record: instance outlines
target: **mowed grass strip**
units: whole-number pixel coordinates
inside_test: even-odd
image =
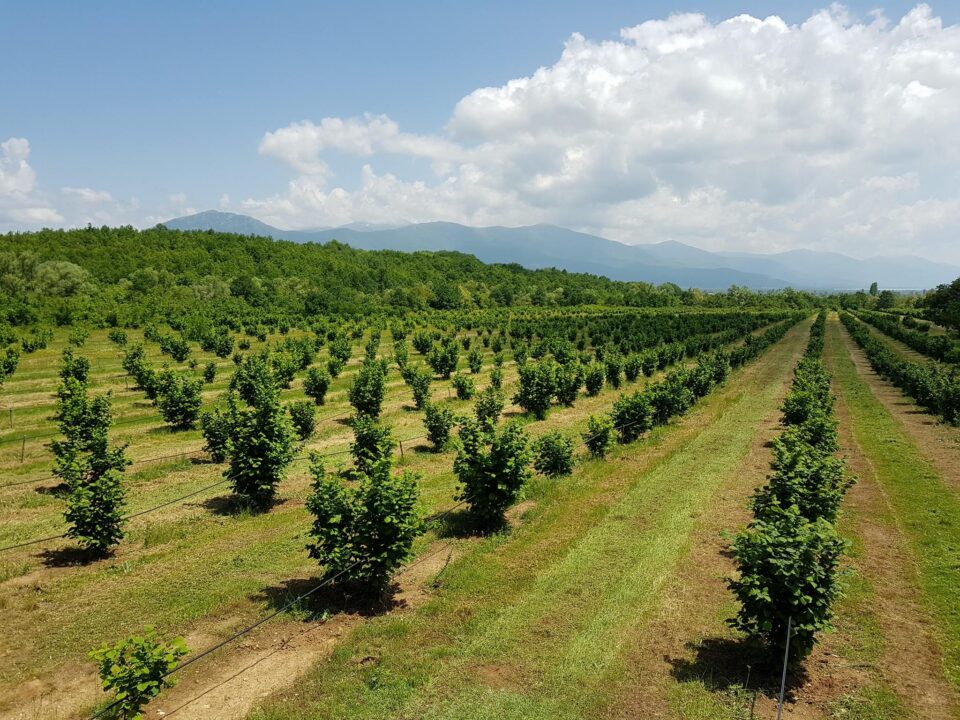
[[[960,499],[935,470],[896,420],[876,397],[859,373],[849,355],[839,356],[833,366],[836,384],[849,409],[853,436],[863,451],[890,503],[897,527],[905,536],[916,560],[919,583],[937,625],[937,632],[944,652],[944,673],[955,688],[960,689]],[[831,333],[846,332],[831,322]]]
[[[756,362],[736,373],[686,418],[633,445],[617,449],[606,462],[586,461],[571,477],[533,485],[534,507],[526,513],[526,521],[508,535],[491,537],[445,571],[436,597],[418,612],[378,618],[363,626],[337,650],[330,662],[252,714],[257,720],[303,718],[567,718],[600,717],[619,691],[617,681],[623,673],[623,645],[656,606],[659,591],[686,551],[699,513],[709,512],[711,496],[749,449],[757,424],[775,406],[778,388],[789,373],[806,340],[809,323],[802,323]]]

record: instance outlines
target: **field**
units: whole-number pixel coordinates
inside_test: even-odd
[[[75,351],[90,360],[89,391],[112,393],[111,443],[128,444],[126,535],[109,557],[90,562],[64,534],[64,489],[53,475],[57,376],[70,330],[58,329],[46,348],[25,355],[0,390],[0,653],[0,719],[87,718],[108,704],[87,651],[154,625],[166,635],[182,635],[191,651],[177,682],[146,707],[146,718],[588,718],[633,717],[727,719],[775,716],[781,668],[728,626],[738,607],[724,580],[736,574],[728,535],[750,522],[749,497],[770,473],[771,443],[783,430],[780,411],[808,342],[816,314],[686,309],[679,311],[621,310],[653,325],[676,321],[701,348],[742,354],[725,379],[691,405],[599,459],[588,454],[581,441],[591,416],[610,412],[620,395],[655,386],[680,367],[697,368],[697,352],[590,396],[580,391],[571,407],[554,402],[542,421],[510,401],[520,384],[513,342],[503,352],[504,423],[517,421],[532,440],[556,429],[576,443],[573,473],[556,478],[534,473],[497,532],[477,532],[459,498],[454,448],[434,449],[394,358],[387,329],[377,352],[390,363],[381,417],[399,441],[392,454],[395,469],[416,471],[423,514],[431,519],[385,600],[358,599],[323,581],[323,569],[308,556],[309,450],[322,454],[329,469],[352,464],[349,389],[359,374],[370,329],[351,335],[350,359],[317,410],[316,430],[298,449],[269,511],[256,512],[232,502],[223,464],[210,461],[200,429],[172,430],[121,365],[122,349],[97,329]],[[857,481],[846,494],[837,525],[851,545],[842,559],[844,594],[835,602],[834,630],[822,633],[810,656],[790,672],[785,718],[960,718],[960,430],[939,420],[878,374],[835,312],[827,318],[822,357],[835,394],[840,449]],[[484,390],[495,366],[486,315],[456,327],[462,373]],[[221,401],[237,365],[190,343],[197,372],[215,362],[216,378],[202,387],[205,409]],[[431,402],[469,416],[475,401],[459,399],[450,379],[432,379]],[[129,343],[143,342],[148,363],[194,373],[186,363],[175,363],[139,330],[127,330]],[[598,350],[590,331],[608,321],[611,313],[587,310],[575,317],[586,354]],[[248,356],[310,334],[294,329],[249,340]],[[926,363],[927,358],[873,328],[871,334],[898,356]],[[305,399],[302,369],[280,397],[284,403]],[[467,371],[465,342],[483,351],[480,371]],[[531,324],[571,321],[560,312],[531,315]],[[322,365],[331,351],[324,345],[312,362]],[[423,354],[410,347],[410,363],[423,365]],[[195,663],[190,658],[228,641]]]

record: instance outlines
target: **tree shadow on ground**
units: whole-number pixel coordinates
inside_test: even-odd
[[[373,617],[385,614],[398,606],[395,596],[399,588],[393,584],[382,594],[376,595],[360,592],[348,585],[342,585],[335,582],[320,587],[324,582],[321,577],[289,579],[264,589],[250,597],[252,601],[265,602],[271,610],[289,614],[305,621],[324,620],[334,615],[345,613],[359,615],[365,617]]]
[[[491,527],[478,525],[476,518],[465,508],[448,511],[444,511],[427,517],[425,521],[429,527],[433,528],[439,538],[443,539],[466,538],[493,535],[508,529],[510,523],[504,518],[497,526]]]
[[[97,553],[81,547],[73,546],[69,546],[61,548],[43,550],[38,554],[45,566],[51,568],[74,567],[88,565],[100,560],[109,558],[112,553],[107,554]]]
[[[254,505],[233,494],[224,494],[209,498],[195,504],[212,514],[223,517],[233,517],[241,515],[256,515],[268,512],[274,508],[282,505],[286,502],[285,498],[275,498],[269,503],[265,505]]]
[[[775,699],[779,696],[782,668],[782,657],[775,657],[758,644],[745,639],[725,638],[707,638],[699,642],[686,643],[686,648],[693,653],[693,658],[665,656],[664,660],[671,666],[671,676],[681,683],[698,682],[711,692],[727,692],[741,689],[754,690],[763,695]],[[807,672],[803,665],[794,665],[787,673],[787,698],[793,700],[795,691],[807,682]]]
[[[62,482],[52,486],[43,486],[35,488],[35,492],[39,494],[60,498],[66,496],[69,492],[69,484]]]

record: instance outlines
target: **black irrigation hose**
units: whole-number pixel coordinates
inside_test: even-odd
[[[328,586],[358,565],[362,563],[363,559],[358,559],[348,567],[321,581],[318,585],[294,598],[281,607],[252,624],[244,628],[193,657],[179,664],[162,675],[162,680],[181,671],[238,639],[293,607],[321,589]],[[408,570],[429,559],[438,555],[452,547],[454,543],[450,541],[433,552],[418,558],[405,567]],[[118,705],[121,701],[116,699],[114,702],[92,715],[88,720],[97,720]],[[467,499],[463,499],[434,518],[434,521],[441,519],[466,503]]]

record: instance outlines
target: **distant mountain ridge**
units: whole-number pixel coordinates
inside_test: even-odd
[[[470,254],[487,263],[516,263],[529,268],[554,267],[572,272],[586,272],[626,281],[671,282],[685,288],[695,287],[707,290],[723,290],[734,284],[760,290],[790,287],[813,290],[865,290],[874,280],[883,288],[899,290],[924,290],[960,277],[960,267],[911,256],[871,258],[860,260],[837,253],[797,250],[774,254],[714,253],[674,241],[640,245],[629,245],[551,225],[516,227],[470,227],[448,222],[435,222],[397,226],[352,223],[348,226],[307,230],[282,230],[245,215],[210,210],[161,223],[172,230],[211,230],[302,242],[324,243],[335,240],[359,249],[412,251],[457,251]]]

